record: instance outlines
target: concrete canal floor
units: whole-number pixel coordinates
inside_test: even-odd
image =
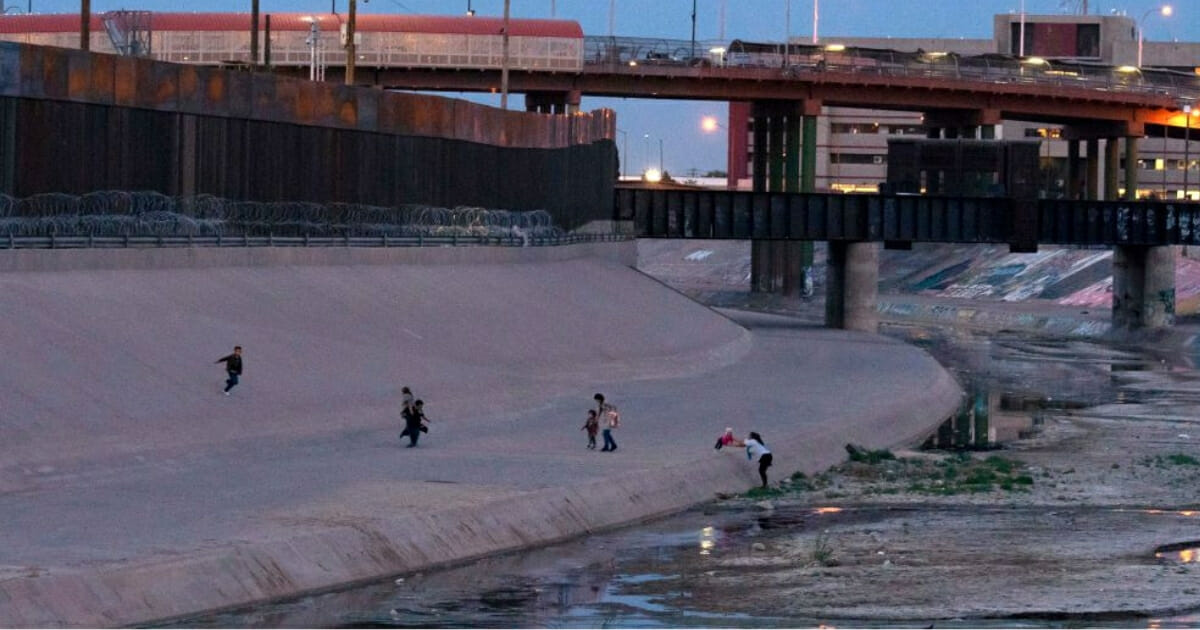
[[[841,460],[840,444],[849,439],[879,448],[913,442],[954,411],[960,391],[948,372],[922,350],[884,337],[825,329],[761,314],[739,314],[736,322],[631,269],[633,242],[552,248],[212,249],[14,252],[0,272],[0,329],[3,435],[0,445],[0,627],[103,627],[147,623],[334,588],[517,549],[534,547],[674,513],[755,484],[755,471],[743,458],[712,456],[712,433],[735,419],[762,432],[779,451],[775,473],[815,472]],[[580,425],[596,391],[606,392],[624,413],[615,454],[586,450]],[[433,420],[430,433],[415,450],[399,442],[399,388],[411,384]],[[223,370],[213,363],[236,343],[245,347],[245,374],[231,397],[222,396]]]
[[[945,627],[1200,627],[1200,380],[1193,349],[1200,326],[1185,320],[1171,336],[1114,344],[1095,337],[1046,334],[1047,312],[1064,321],[1072,317],[1060,305],[1024,304],[999,306],[1031,325],[1027,330],[950,326],[917,317],[885,319],[884,333],[928,350],[970,389],[977,383],[993,400],[991,423],[1000,448],[969,452],[899,449],[836,465],[818,474],[786,479],[775,491],[735,494],[674,518],[531,552],[490,559],[444,572],[418,574],[364,588],[196,622],[200,625],[287,625],[653,627],[794,627],[798,626]],[[774,303],[771,308],[811,319],[812,305]],[[936,302],[949,309],[988,310],[988,302]],[[668,275],[664,279],[685,291],[690,285]],[[885,296],[902,304],[910,297]]]

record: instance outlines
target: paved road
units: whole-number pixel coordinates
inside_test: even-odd
[[[757,477],[740,452],[713,452],[711,442],[725,425],[761,432],[777,452],[773,477],[821,469],[841,459],[845,441],[883,447],[915,439],[943,419],[955,401],[956,386],[926,354],[885,338],[814,328],[784,318],[707,310],[621,265],[583,259],[549,265],[228,269],[211,272],[70,272],[36,279],[0,275],[1,288],[25,291],[24,311],[9,305],[8,316],[23,316],[31,338],[12,342],[27,369],[1,368],[16,392],[3,411],[28,414],[3,449],[0,483],[0,625],[125,625],[391,574],[508,548],[542,543],[682,508],[719,492],[747,489]],[[247,336],[247,379],[230,399],[219,395],[219,367],[210,365],[214,346],[194,374],[161,374],[174,364],[154,351],[183,352],[188,340],[171,339],[171,329],[199,344],[194,328],[213,336],[225,324]],[[604,391],[624,412],[617,453],[587,451],[581,426],[594,390]],[[398,372],[426,398],[433,429],[416,450],[401,447],[395,406]],[[62,363],[128,353],[147,356],[129,373]],[[94,313],[52,308],[81,298],[106,299]],[[57,406],[38,407],[42,389],[56,380]],[[100,406],[53,429],[61,409],[86,409]],[[392,351],[413,359],[419,371],[404,365],[386,364]],[[224,311],[194,291],[219,296],[227,288]],[[70,351],[51,348],[44,360],[33,353],[62,339]],[[65,437],[59,454],[40,434]],[[125,381],[151,408],[120,391]],[[419,291],[419,308],[396,307]],[[304,355],[290,361],[272,342]],[[134,323],[162,337],[149,342]]]

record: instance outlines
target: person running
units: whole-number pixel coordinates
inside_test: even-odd
[[[423,411],[423,400],[416,400],[411,407],[406,408],[403,414],[405,421],[405,430],[399,435],[403,439],[406,435],[411,442],[405,447],[412,448],[417,446],[420,433],[428,429],[423,425],[429,421]]]
[[[766,446],[761,436],[756,432],[750,432],[748,437],[744,443],[746,450],[748,459],[752,461],[757,455],[759,463],[758,471],[761,479],[763,488],[768,487],[768,481],[766,471],[772,465],[773,456],[771,452]]]
[[[588,439],[586,448],[593,450],[596,448],[596,439],[599,427],[599,421],[597,417],[597,411],[589,409],[586,421],[581,430],[586,430]]]
[[[242,373],[243,366],[241,346],[235,346],[232,354],[228,355],[217,360],[215,363],[221,363],[226,363],[227,379],[224,391],[225,396],[229,396],[231,389],[239,384],[239,378]]]
[[[408,415],[411,411],[414,405],[414,397],[409,386],[402,386],[401,392],[402,394],[402,403],[401,416],[405,423],[407,429],[407,421]],[[407,431],[402,431],[400,435],[401,441],[407,435]]]
[[[596,393],[593,398],[597,403],[597,414],[600,419],[602,417],[604,446],[601,450],[603,452],[609,452],[617,450],[617,445],[612,436],[612,431],[619,427],[620,421],[620,415],[615,406],[605,402],[605,396],[600,393]]]

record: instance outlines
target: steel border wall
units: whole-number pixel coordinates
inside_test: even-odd
[[[555,116],[502,110],[442,97],[395,93],[253,73],[197,67],[56,48],[0,43],[0,192],[21,197],[50,192],[77,194],[106,189],[151,190],[172,196],[210,194],[237,200],[339,202],[381,205],[422,204],[451,207],[461,205],[550,212],[559,226],[570,229],[593,220],[611,219],[612,185],[616,178],[615,118],[610,110]]]

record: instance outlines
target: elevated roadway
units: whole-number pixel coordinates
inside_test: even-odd
[[[1142,135],[1146,124],[1183,127],[1182,99],[1197,96],[1191,92],[1165,89],[1131,90],[1117,82],[1107,84],[1061,81],[1038,81],[1031,75],[962,76],[948,77],[929,71],[924,77],[914,69],[895,74],[869,70],[788,71],[778,68],[728,67],[695,67],[600,64],[586,65],[579,73],[511,71],[508,84],[511,92],[563,94],[564,98],[577,99],[580,95],[638,98],[734,101],[799,101],[807,104],[804,109],[816,116],[821,105],[914,111],[973,111],[982,124],[994,124],[1006,118],[1060,124],[1095,122],[1119,122],[1121,135]],[[388,89],[495,92],[500,81],[500,72],[492,70],[397,68],[360,69],[359,77]],[[330,69],[329,77],[336,78],[337,69]]]

